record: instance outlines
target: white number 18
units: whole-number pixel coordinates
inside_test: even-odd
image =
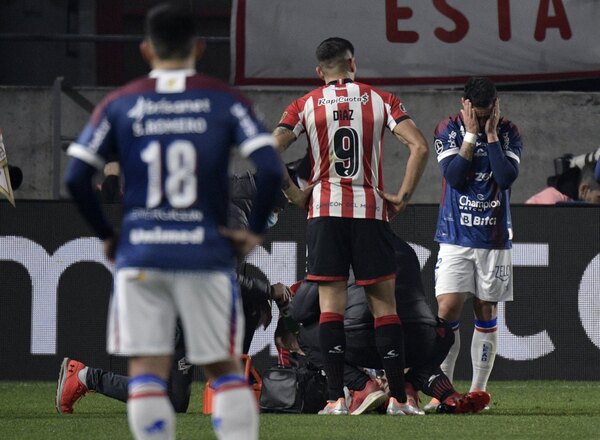
[[[164,184],[164,189],[161,179],[161,154],[160,143],[156,141],[151,142],[141,153],[141,160],[148,164],[148,181],[146,207],[151,208],[158,207],[165,195],[172,208],[186,208],[192,205],[197,199],[197,180],[195,172],[196,162],[196,151],[191,141],[181,140],[176,140],[166,146],[166,153],[165,157],[167,173]]]

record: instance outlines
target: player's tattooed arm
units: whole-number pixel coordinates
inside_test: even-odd
[[[397,125],[393,131],[396,137],[409,148],[410,154],[406,166],[405,174],[400,188],[397,193],[387,193],[381,190],[378,191],[382,198],[388,201],[388,210],[391,217],[400,212],[404,211],[423,173],[428,157],[428,145],[422,133],[411,119],[406,119]]]
[[[296,139],[296,138],[292,130],[282,126],[277,126],[273,132],[274,137],[276,142],[276,146],[277,150],[281,153],[287,149]],[[291,179],[286,169],[281,187],[284,192],[287,192],[294,184]]]
[[[296,139],[294,132],[288,128],[283,126],[277,126],[273,132],[273,135],[276,141],[276,147],[280,153],[286,150]]]

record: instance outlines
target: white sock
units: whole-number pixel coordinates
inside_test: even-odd
[[[86,378],[87,377],[88,367],[86,366],[77,373],[78,380],[88,388]]]
[[[213,408],[212,417],[213,427],[219,440],[258,440],[259,417],[256,399],[248,384],[246,379],[242,376],[236,375],[227,375],[221,377],[213,382],[213,387],[216,389],[213,397]]]
[[[473,368],[473,377],[470,391],[480,390],[485,391],[493,367],[496,354],[497,342],[497,332],[496,319],[489,321],[476,321],[471,347],[471,356]]]
[[[130,430],[136,440],[170,440],[175,439],[175,414],[167,394],[167,383],[158,377],[153,375],[140,375],[130,379],[128,388],[129,392],[127,404],[128,418]]]
[[[453,378],[455,366],[460,350],[461,345],[460,340],[460,329],[458,320],[450,323],[454,331],[455,340],[448,353],[446,357],[440,366],[441,369],[448,378],[453,382]]]

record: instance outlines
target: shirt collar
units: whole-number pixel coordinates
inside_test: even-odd
[[[339,79],[331,81],[326,84],[330,85],[339,85],[353,82],[354,81],[350,78],[339,78]]]
[[[182,74],[186,76],[191,76],[195,74],[197,72],[193,69],[154,69],[147,75],[151,78],[157,78],[162,75],[167,74],[178,74],[176,73]]]

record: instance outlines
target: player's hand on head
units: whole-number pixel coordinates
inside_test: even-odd
[[[497,126],[499,121],[500,115],[500,111],[499,98],[497,97],[494,102],[489,118],[486,121],[485,127],[485,131],[486,135],[497,135]]]
[[[469,99],[463,99],[461,112],[466,132],[477,134],[479,130],[478,120],[475,111],[471,102]]]
[[[243,258],[247,255],[258,245],[262,242],[262,236],[253,233],[244,229],[232,229],[221,227],[219,229],[220,233],[231,241],[238,257]]]

